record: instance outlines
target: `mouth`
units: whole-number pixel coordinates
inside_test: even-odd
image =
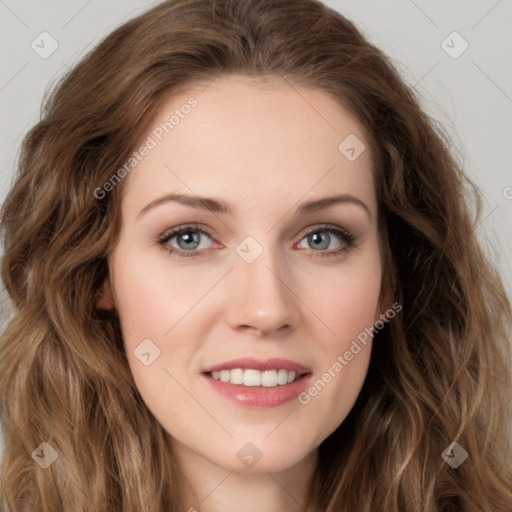
[[[207,375],[220,382],[249,387],[265,387],[269,388],[286,385],[296,381],[308,373],[301,374],[295,371],[289,371],[285,369],[273,369],[261,371],[256,369],[251,369],[235,368],[233,369],[224,369],[219,371],[207,372]]]
[[[310,369],[296,362],[282,359],[260,360],[246,358],[232,361],[206,369],[203,374],[212,388],[223,397],[244,407],[273,407],[281,405],[294,399],[307,385],[312,374]]]

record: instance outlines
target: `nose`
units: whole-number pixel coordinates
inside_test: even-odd
[[[294,286],[289,274],[286,270],[269,251],[264,251],[254,262],[248,263],[235,254],[235,267],[230,274],[230,280],[227,285],[229,297],[228,321],[232,329],[253,331],[259,336],[264,337],[278,332],[282,333],[293,330],[299,325],[300,320],[299,301],[294,292]]]

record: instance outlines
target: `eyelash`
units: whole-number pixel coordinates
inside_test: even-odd
[[[212,235],[206,230],[201,228],[196,225],[192,224],[182,226],[164,234],[153,241],[169,254],[173,254],[179,257],[200,257],[205,255],[206,250],[199,250],[183,251],[169,246],[168,242],[177,235],[192,231],[206,236],[213,240]],[[325,233],[334,234],[340,238],[346,245],[329,252],[312,250],[316,253],[313,257],[329,257],[338,256],[354,248],[358,247],[357,243],[358,237],[346,230],[330,224],[324,224],[312,230],[302,237],[301,241],[309,235],[316,233]]]

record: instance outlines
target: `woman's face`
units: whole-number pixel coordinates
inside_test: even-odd
[[[155,123],[130,164],[122,202],[122,230],[120,240],[109,259],[110,277],[102,289],[101,308],[115,303],[122,325],[127,356],[134,380],[149,409],[172,438],[178,457],[197,456],[231,471],[277,471],[292,467],[313,454],[320,443],[343,422],[357,398],[366,375],[371,349],[370,329],[386,309],[379,303],[381,275],[376,212],[377,204],[371,170],[370,152],[360,123],[323,91],[291,86],[282,80],[257,81],[241,76],[225,76],[208,85],[194,86],[163,104]]]

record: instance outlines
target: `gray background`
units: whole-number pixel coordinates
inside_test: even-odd
[[[509,256],[512,245],[512,60],[512,0],[447,1],[405,0],[331,0],[324,2],[354,21],[367,37],[390,55],[406,80],[420,95],[423,106],[451,135],[454,149],[463,163],[467,173],[481,188],[485,198],[482,219],[478,226],[478,233],[488,253],[500,270],[508,293],[512,298],[512,269]],[[0,81],[0,201],[3,201],[12,181],[17,153],[23,134],[38,120],[41,101],[48,86],[115,27],[155,3],[142,0],[107,1],[91,0],[50,0],[43,2],[32,0],[0,0],[0,38],[1,52]],[[58,48],[47,58],[43,58],[30,46],[39,44],[40,51],[51,49],[49,36],[39,36],[47,31],[58,44]],[[461,54],[467,42],[468,48]]]

